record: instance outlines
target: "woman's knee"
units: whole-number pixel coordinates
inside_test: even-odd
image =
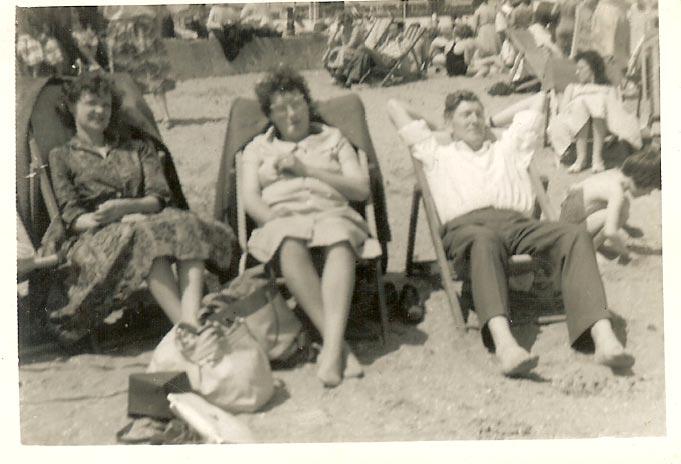
[[[470,255],[483,254],[506,255],[506,252],[504,244],[500,236],[491,230],[484,228],[480,228],[475,233],[475,235],[472,242]]]

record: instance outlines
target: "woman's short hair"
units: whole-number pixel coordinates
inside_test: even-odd
[[[454,27],[454,32],[456,36],[462,39],[470,38],[475,36],[475,34],[472,28],[467,24],[459,24]]]
[[[627,177],[631,178],[638,189],[654,188],[661,189],[661,155],[659,145],[651,144],[626,159],[621,168],[621,172]]]
[[[592,50],[588,50],[577,53],[574,58],[575,63],[581,60],[586,62],[594,74],[594,80],[596,84],[606,85],[610,84],[609,80],[606,74],[604,61],[598,52]]]
[[[482,104],[479,98],[474,92],[467,90],[458,90],[451,93],[446,96],[445,101],[444,116],[447,120],[456,110],[461,103],[465,101],[472,102],[476,102]]]
[[[271,101],[274,94],[286,92],[298,91],[302,94],[310,109],[312,114],[313,105],[308,86],[303,76],[289,66],[283,65],[267,73],[261,81],[256,85],[255,90],[262,112],[269,118],[271,111]]]
[[[105,132],[106,138],[112,138],[118,130],[120,120],[119,116],[121,103],[120,99],[114,90],[114,84],[107,75],[101,72],[96,71],[92,72],[85,72],[74,79],[64,83],[63,88],[63,107],[61,112],[64,117],[65,123],[71,127],[75,128],[75,123],[74,116],[71,112],[71,107],[77,103],[83,94],[88,93],[101,96],[111,95],[111,114],[109,126]]]

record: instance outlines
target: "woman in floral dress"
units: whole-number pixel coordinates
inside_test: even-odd
[[[117,102],[112,93],[112,85],[104,74],[85,72],[65,88],[66,104],[73,118],[76,134],[68,143],[53,150],[49,155],[51,174],[55,194],[67,232],[67,238],[63,250],[69,262],[65,284],[68,291],[68,304],[50,312],[51,325],[63,342],[76,341],[102,322],[108,315],[146,281],[152,294],[171,321],[198,325],[197,316],[202,296],[204,264],[208,260],[223,270],[229,266],[233,237],[232,230],[218,222],[201,220],[189,211],[177,209],[170,205],[171,195],[157,154],[150,144],[140,140],[122,139],[116,134]],[[172,262],[177,265],[177,279],[171,267]]]

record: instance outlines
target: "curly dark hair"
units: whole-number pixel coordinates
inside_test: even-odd
[[[592,71],[594,75],[594,80],[596,84],[606,85],[611,84],[606,74],[604,61],[598,52],[592,50],[588,50],[577,53],[574,58],[575,63],[581,60],[585,61]]]
[[[454,27],[454,34],[461,39],[463,39],[470,38],[475,36],[475,34],[473,30],[469,25],[465,24],[459,24]]]
[[[256,84],[255,91],[262,111],[269,119],[271,111],[271,99],[275,93],[298,91],[302,94],[310,110],[310,119],[319,119],[317,115],[314,103],[312,100],[308,86],[303,76],[288,65],[282,65],[267,73],[260,82]]]
[[[636,187],[641,189],[652,188],[661,189],[661,154],[659,146],[651,144],[627,158],[624,162],[621,168],[621,172],[626,176],[632,179]]]
[[[458,90],[451,93],[446,96],[445,101],[444,115],[445,119],[449,119],[454,112],[461,103],[465,101],[472,102],[476,102],[482,104],[479,98],[475,93],[468,90]]]
[[[66,124],[75,129],[75,123],[74,116],[71,112],[71,107],[77,103],[83,94],[90,93],[101,96],[106,95],[111,95],[111,113],[109,125],[105,131],[105,139],[110,140],[115,139],[118,135],[120,127],[120,112],[121,102],[119,97],[114,90],[114,86],[108,76],[100,72],[85,72],[72,80],[66,81],[63,85],[63,103],[61,111]]]

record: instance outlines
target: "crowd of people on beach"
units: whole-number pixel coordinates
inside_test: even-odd
[[[401,100],[390,100],[385,109],[412,156],[422,164],[443,227],[441,233],[448,259],[467,267],[480,326],[491,337],[503,376],[527,376],[538,364],[538,357],[519,345],[510,331],[506,262],[511,254],[542,255],[559,279],[571,346],[591,339],[596,362],[612,368],[630,368],[635,359],[614,333],[596,255],[617,256],[622,264],[628,261],[627,237],[640,233],[628,223],[629,210],[634,199],[661,187],[660,140],[645,131],[637,115],[628,110],[605,68],[613,66],[624,72],[643,39],[655,32],[654,2],[633,1],[628,13],[615,5],[616,0],[536,2],[526,0],[483,1],[469,17],[432,16],[418,34],[408,35],[409,23],[396,18],[383,21],[383,32],[371,34],[381,21],[346,8],[328,26],[324,65],[338,85],[351,88],[377,69],[421,77],[436,74],[460,77],[507,76],[509,87],[534,94],[496,114],[487,114],[479,96],[465,89],[465,80],[458,80],[453,92],[442,96],[442,121],[420,113]],[[163,46],[157,6],[107,6],[58,9],[37,21],[26,20],[27,29],[18,35],[17,54],[32,77],[54,73],[68,62],[66,49],[73,53],[77,76],[65,83],[65,103],[74,138],[49,153],[51,183],[66,230],[62,254],[75,263],[67,279],[69,303],[49,314],[51,327],[66,344],[78,341],[144,282],[172,324],[193,328],[202,344],[211,345],[219,335],[207,328],[203,335],[202,303],[205,267],[230,268],[236,232],[219,220],[205,220],[176,206],[157,153],[148,141],[124,139],[116,130],[121,104],[116,95],[113,70],[128,72],[143,92],[157,96],[163,124],[172,125],[164,95],[175,86]],[[281,66],[262,77],[253,88],[267,128],[243,147],[240,182],[244,211],[256,225],[248,240],[248,253],[260,263],[277,266],[291,294],[322,338],[316,375],[325,387],[339,386],[345,378],[363,376],[363,367],[344,338],[356,280],[356,261],[381,256],[366,220],[352,205],[366,201],[372,193],[371,179],[349,137],[320,116],[304,76],[289,67]],[[566,172],[579,173],[591,165],[592,174],[567,188],[557,221],[540,221],[531,217],[536,198],[528,171],[531,161],[547,139],[559,163],[575,156]],[[280,35],[255,4],[239,10],[227,4],[209,10],[203,30],[192,12],[174,16],[176,35],[193,39],[209,33],[228,45],[243,40],[243,33]],[[551,112],[551,93],[524,62],[524,51],[510,39],[512,30],[527,30],[545,55],[573,60],[575,76],[562,92],[556,111]],[[576,13],[582,3],[593,9],[590,49],[574,50]],[[623,144],[630,154],[621,165],[606,170],[606,150],[611,139]],[[631,40],[624,44],[611,40],[625,23]],[[225,47],[228,59],[235,48]]]

